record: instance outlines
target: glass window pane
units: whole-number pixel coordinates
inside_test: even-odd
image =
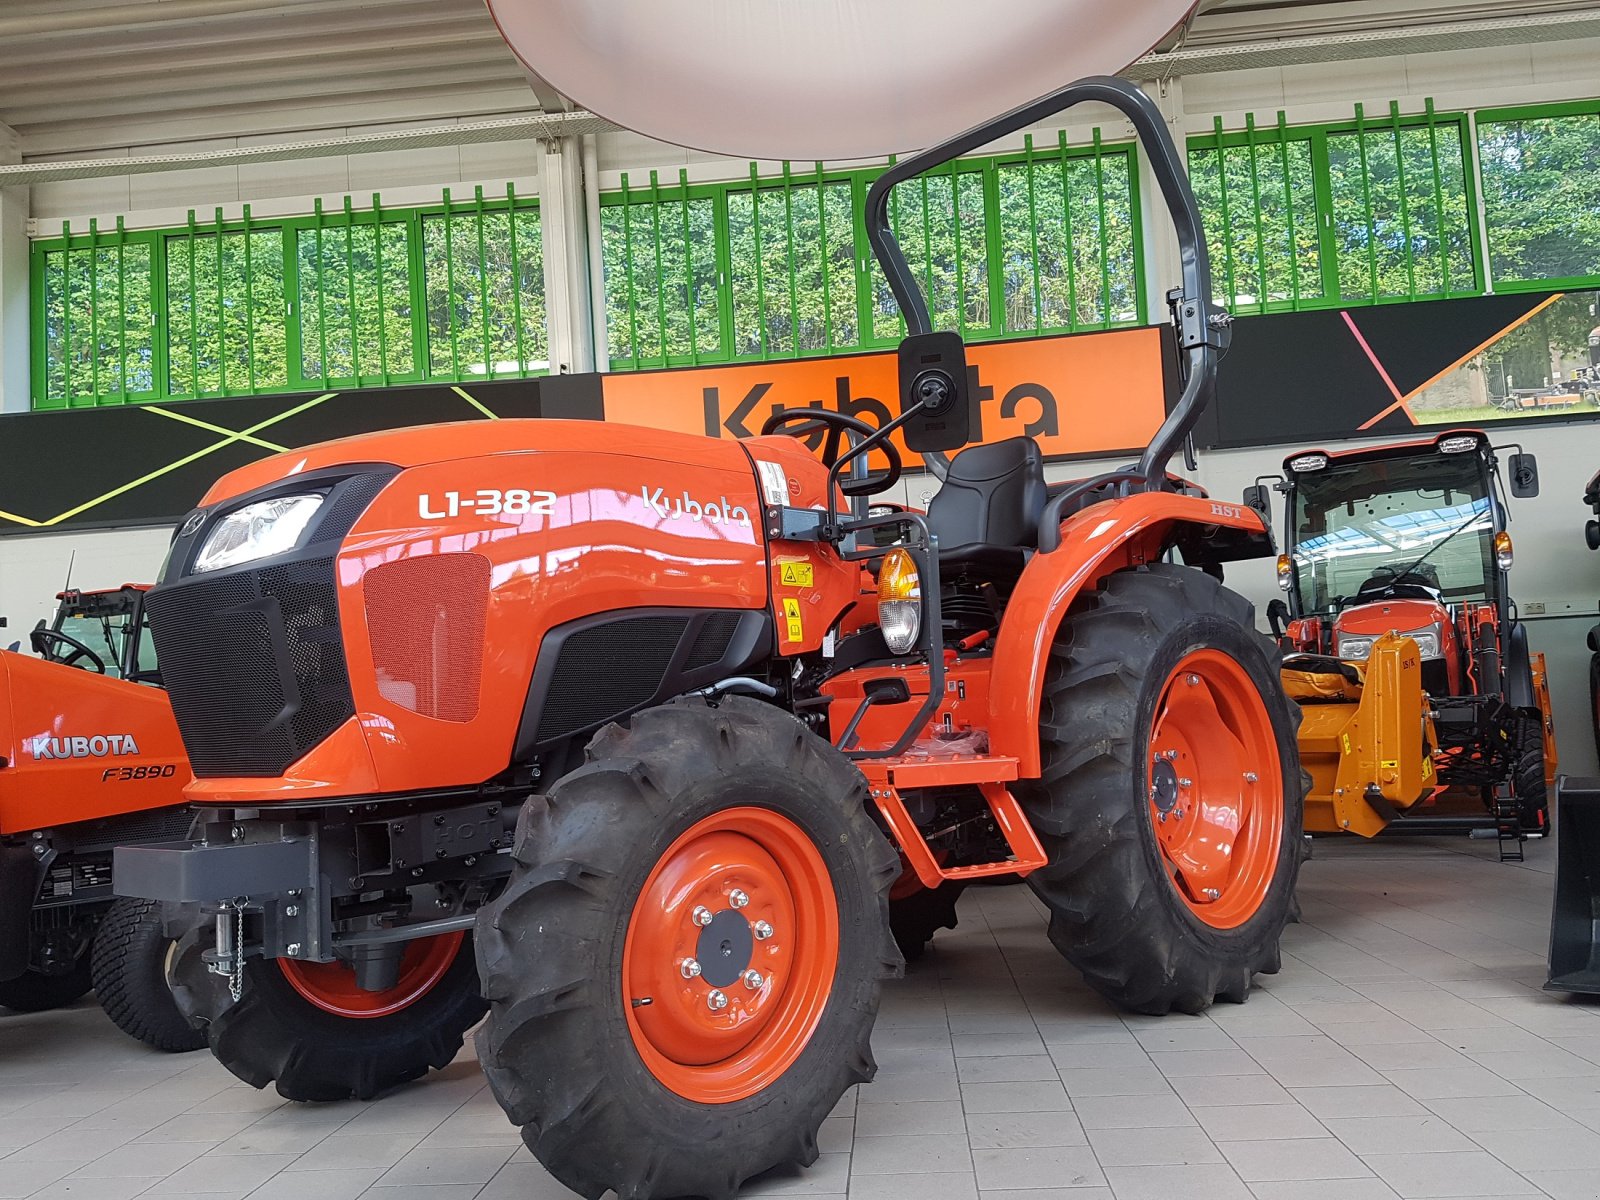
[[[512,213],[505,209],[423,217],[422,226],[427,305],[430,375],[450,377],[492,377],[548,370],[548,340],[545,307],[541,234],[537,210],[517,209],[513,238]]]
[[[244,232],[172,237],[165,240],[170,392],[177,395],[230,394],[288,386],[288,374],[282,230]]]
[[[1443,294],[1470,291],[1474,286],[1473,251],[1458,127],[1447,124],[1438,126],[1431,136],[1428,127],[1384,128],[1330,135],[1327,140],[1340,295],[1346,299]]]
[[[1225,175],[1219,169],[1217,148],[1191,149],[1188,159],[1191,181],[1205,226],[1216,299],[1235,310],[1291,303],[1324,295],[1310,140],[1271,141],[1224,147],[1221,152]]]
[[[299,230],[297,239],[302,375],[308,379],[342,379],[409,374],[417,369],[413,352],[406,224],[386,221],[382,226],[381,247],[376,226],[370,223]]]
[[[926,176],[897,185],[890,202],[891,221],[898,241],[925,296],[934,329],[989,332],[995,323],[990,312],[988,222],[982,172],[969,170],[950,175]],[[895,340],[904,334],[904,324],[888,283],[874,259],[872,269],[873,336],[880,340]]]
[[[45,399],[50,402],[121,403],[126,397],[152,394],[154,387],[154,326],[151,277],[152,247],[148,241],[51,251],[44,256],[45,362]]]
[[[1581,114],[1561,117],[1479,123],[1478,136],[1491,269],[1495,280],[1538,280],[1600,275],[1600,114]]]
[[[771,356],[822,352],[858,344],[854,265],[854,228],[851,210],[851,188],[847,182],[827,182],[820,189],[813,183],[759,189],[760,247],[758,274],[756,243],[756,202],[750,189],[729,192],[731,285],[736,354],[762,354],[762,317],[765,313],[765,352]]]
[[[1096,158],[1092,155],[1054,156],[1000,166],[998,173],[1006,332],[1050,332],[1137,321],[1138,285],[1134,246],[1137,235],[1127,153],[1113,152]]]
[[[716,258],[715,203],[710,197],[610,204],[602,209],[602,244],[609,353],[614,365],[663,364],[669,359],[713,359],[722,355]]]

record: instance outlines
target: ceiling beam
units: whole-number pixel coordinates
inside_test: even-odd
[[[65,161],[0,164],[0,186],[220,167],[526,139],[544,139],[612,131],[617,127],[587,111],[570,112],[358,134],[344,137],[306,140],[207,151]]]

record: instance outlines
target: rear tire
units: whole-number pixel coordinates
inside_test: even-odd
[[[935,935],[940,929],[954,929],[959,922],[955,904],[967,885],[957,882],[946,882],[933,889],[920,886],[902,896],[891,896],[889,907],[890,928],[897,946],[908,963],[922,958]]]
[[[178,1007],[169,980],[169,958],[176,953],[177,941],[166,933],[159,901],[126,898],[115,901],[96,931],[91,964],[95,992],[106,1015],[126,1034],[157,1050],[172,1053],[198,1050],[208,1045],[205,1031],[190,1024]]]
[[[1254,630],[1253,606],[1201,571],[1165,563],[1112,574],[1061,626],[1046,670],[1041,717],[1042,778],[1017,789],[1050,860],[1027,880],[1051,911],[1049,938],[1093,988],[1126,1009],[1141,1013],[1200,1012],[1218,998],[1244,1002],[1254,974],[1278,971],[1280,933],[1293,912],[1294,889],[1301,859],[1304,782],[1294,738],[1300,711],[1282,692],[1274,643]],[[1230,835],[1211,813],[1236,813],[1239,833]]]
[[[9,981],[0,982],[0,1007],[21,1013],[31,1013],[55,1010],[69,1005],[89,992],[93,986],[90,968],[90,955],[86,949],[68,973],[57,975],[47,975],[32,969]]]
[[[309,1001],[291,982],[282,962],[255,957],[245,964],[241,1000],[230,1004],[225,983],[207,971],[201,954],[214,943],[214,929],[209,920],[180,940],[173,986],[182,1009],[205,1027],[213,1054],[233,1075],[259,1089],[275,1082],[277,1093],[293,1101],[366,1100],[450,1063],[463,1044],[465,1034],[482,1016],[485,1006],[479,994],[471,934],[462,937],[446,970],[428,990],[391,1014],[358,1017],[338,1015]]]
[[[900,973],[901,959],[888,935],[887,893],[899,873],[899,859],[867,816],[865,780],[847,760],[780,709],[733,696],[712,707],[700,700],[673,701],[601,730],[588,749],[588,763],[527,803],[518,822],[511,881],[479,917],[479,958],[491,1013],[477,1046],[490,1086],[531,1150],[558,1181],[589,1199],[613,1189],[621,1200],[684,1196],[731,1197],[744,1180],[776,1166],[814,1162],[818,1129],[848,1087],[874,1077],[869,1041],[882,979]],[[751,985],[742,973],[760,966],[764,982]]]

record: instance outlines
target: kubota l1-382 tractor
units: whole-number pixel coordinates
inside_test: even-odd
[[[1496,454],[1483,432],[1455,429],[1429,439],[1340,452],[1306,451],[1287,457],[1280,487],[1287,499],[1284,552],[1277,575],[1288,601],[1283,639],[1285,682],[1303,709],[1300,756],[1312,779],[1305,820],[1307,830],[1374,835],[1393,823],[1421,829],[1479,827],[1501,835],[1503,850],[1548,828],[1546,789],[1555,776],[1556,755],[1543,656],[1531,652],[1508,587],[1513,551]],[[1519,453],[1510,458],[1513,495],[1531,496],[1538,490],[1533,456]],[[1265,490],[1258,484],[1249,500],[1265,508]]]
[[[191,777],[169,702],[159,687],[153,646],[144,623],[144,586],[126,585],[116,589],[62,592],[54,619],[28,634],[33,655],[0,650],[0,1008],[37,1012],[60,1007],[95,989],[105,1011],[120,1028],[149,1045],[171,1051],[198,1049],[205,1044],[174,1003],[165,969],[174,940],[167,933],[158,904],[148,900],[113,898],[112,849],[122,844],[164,841],[187,834],[193,819],[181,792]]]
[[[1225,562],[1272,553],[1263,518],[1169,476],[1166,465],[1210,400],[1229,324],[1213,304],[1204,235],[1176,152],[1156,107],[1129,83],[1092,77],[897,164],[869,192],[868,235],[913,331],[900,347],[900,413],[881,430],[820,407],[777,412],[745,443],[572,421],[499,421],[386,433],[293,452],[230,473],[183,523],[150,606],[165,677],[197,777],[187,795],[205,811],[200,840],[118,852],[117,887],[128,894],[204,904],[209,919],[186,940],[178,971],[226,976],[222,1006],[203,1013],[217,1057],[244,1079],[302,1099],[368,1094],[447,1062],[488,1005],[477,1049],[496,1095],[546,1168],[585,1197],[727,1196],[754,1173],[816,1158],[818,1128],[846,1089],[875,1072],[869,1041],[883,980],[901,971],[890,908],[973,878],[1024,875],[1050,911],[1050,939],[1096,989],[1128,1009],[1154,1014],[1246,999],[1254,973],[1275,971],[1303,847],[1296,719],[1250,605],[1210,574]],[[1184,276],[1171,300],[1183,394],[1136,466],[1067,484],[1047,486],[1038,445],[1027,437],[969,447],[966,353],[957,335],[937,332],[887,218],[892,186],[1085,100],[1114,104],[1137,128],[1176,228]],[[901,472],[897,433],[944,477],[927,513],[867,510]],[[877,576],[876,612],[858,620],[863,563]],[[820,463],[797,437],[820,433]]]

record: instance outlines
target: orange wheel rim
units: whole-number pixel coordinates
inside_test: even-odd
[[[402,955],[397,982],[393,987],[376,991],[368,991],[358,987],[354,970],[341,961],[327,963],[282,959],[277,960],[283,975],[296,992],[317,1008],[337,1016],[358,1019],[370,1019],[388,1016],[407,1008],[432,990],[453,964],[465,938],[465,931],[412,940],[407,943]]]
[[[1282,768],[1275,731],[1263,696],[1244,668],[1232,657],[1216,649],[1202,649],[1185,656],[1167,677],[1158,702],[1147,754],[1150,814],[1160,857],[1173,887],[1196,917],[1209,926],[1229,930],[1245,923],[1260,909],[1275,875],[1284,828]]]
[[[630,918],[623,949],[622,998],[634,1046],[653,1077],[674,1093],[699,1103],[730,1103],[761,1092],[793,1065],[817,1029],[832,989],[839,953],[839,918],[830,875],[817,847],[798,825],[772,810],[738,806],[698,820],[668,847],[646,880]]]

